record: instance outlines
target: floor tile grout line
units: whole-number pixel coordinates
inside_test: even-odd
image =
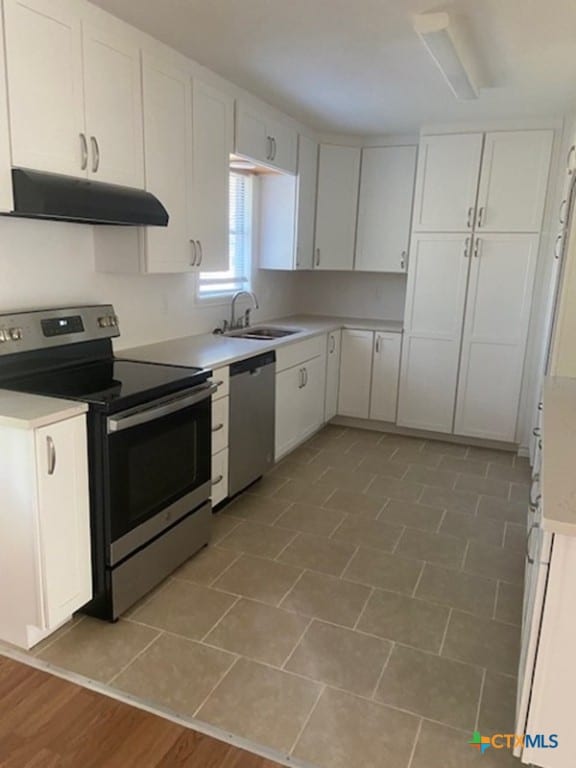
[[[217,628],[221,623],[229,614],[237,604],[241,601],[242,597],[238,596],[235,600],[222,615],[202,636],[198,642],[204,642],[211,632]]]
[[[375,587],[372,587],[366,598],[361,610],[351,630],[356,630],[360,622],[373,595],[375,591]]]
[[[500,580],[497,580],[496,585],[494,604],[492,615],[491,619],[496,620],[498,603],[500,588]]]
[[[447,515],[448,510],[445,507],[442,511],[442,513],[441,518],[437,527],[435,531],[436,534],[440,534],[442,526]]]
[[[449,629],[450,624],[452,619],[454,608],[450,607],[448,616],[446,624],[438,653],[438,656],[442,656]]]
[[[228,551],[232,551],[236,555],[232,561],[213,579],[208,583],[208,588],[213,588],[213,586],[223,575],[229,571],[231,567],[243,557],[245,553],[237,553],[232,550],[225,550]]]
[[[420,585],[424,572],[426,568],[426,561],[423,561],[421,569],[415,585],[411,595],[412,598],[416,598],[417,591]]]
[[[476,715],[475,721],[475,725],[474,729],[476,732],[479,728],[480,713],[481,711],[484,692],[486,682],[487,674],[487,669],[484,667],[480,689]]]
[[[296,641],[294,646],[285,659],[280,667],[284,671],[291,671],[286,669],[286,665],[290,662],[296,651],[301,644],[305,636],[313,623],[317,619],[314,617],[310,617],[308,622],[300,635]]]
[[[376,682],[372,690],[372,692],[369,698],[373,701],[376,701],[375,697],[379,689],[392,656],[394,651],[397,646],[396,641],[392,640],[387,640],[390,644],[389,651],[381,669],[377,677]]]
[[[317,707],[321,698],[327,687],[327,684],[319,683],[320,690],[312,707],[294,740],[290,748],[287,752],[288,756],[292,755],[297,746]]]
[[[407,767],[405,768],[412,768],[413,763],[417,748],[423,726],[424,722],[424,718],[421,718],[417,729],[414,742],[408,762]]]
[[[274,562],[280,562],[279,559],[281,556],[296,540],[304,532],[296,530],[294,534],[290,540],[285,544],[274,558],[269,558]],[[288,529],[281,529],[284,530],[290,530]]]
[[[405,535],[407,528],[406,526],[403,526],[401,531],[396,541],[389,554],[394,555],[396,554],[399,547],[401,541]]]
[[[69,626],[65,625],[62,626],[51,635],[46,638],[34,648],[30,648],[29,652],[34,658],[39,658],[38,654],[42,653],[52,647],[57,642],[64,637],[74,628],[83,622],[88,616],[83,615],[76,621],[72,620],[68,622]],[[41,648],[39,647],[43,641],[45,643]]]
[[[337,578],[343,581],[348,581],[344,577],[344,575],[350,565],[352,561],[359,552],[361,547],[357,545],[354,550],[351,554],[348,560],[345,565],[340,572]]]
[[[199,713],[209,699],[219,686],[232,670],[244,657],[236,654],[236,658],[233,659],[230,664],[227,668],[219,677],[217,681],[195,710],[194,711],[192,717],[197,717]]]
[[[149,642],[137,653],[131,658],[129,662],[122,666],[122,668],[109,679],[105,684],[113,687],[113,683],[117,680],[119,676],[141,657],[153,644],[165,634],[164,631],[156,628],[157,633],[155,637]]]
[[[466,541],[466,545],[463,553],[459,569],[458,570],[462,572],[464,572],[471,544],[471,540],[469,537]]]
[[[283,603],[302,579],[306,573],[310,571],[310,569],[304,568],[298,576],[294,582],[275,605],[276,608],[281,608]],[[297,613],[296,611],[293,612]]]

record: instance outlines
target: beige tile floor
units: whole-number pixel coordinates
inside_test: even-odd
[[[529,476],[528,464],[508,453],[329,426],[277,466],[271,474],[216,515],[213,542],[114,626],[83,617],[42,645],[35,653],[46,661],[222,729],[320,768],[503,768],[517,764],[509,754],[492,750],[482,757],[467,744],[473,730],[512,733],[522,598],[524,529]]]

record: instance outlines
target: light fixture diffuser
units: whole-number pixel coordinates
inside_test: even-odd
[[[443,12],[414,15],[413,20],[414,28],[435,62],[455,96],[460,99],[465,100],[478,98],[478,87],[474,78],[472,65],[461,40],[448,14]]]

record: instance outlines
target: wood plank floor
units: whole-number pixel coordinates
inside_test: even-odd
[[[0,656],[0,768],[280,768],[278,764],[235,747],[54,676]]]

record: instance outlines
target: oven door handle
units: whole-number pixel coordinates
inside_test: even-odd
[[[124,416],[117,418],[110,417],[107,421],[107,430],[108,434],[119,432],[124,430],[150,422],[179,411],[198,403],[212,395],[218,388],[212,383],[196,388],[193,394],[168,401],[161,405],[143,410]]]

